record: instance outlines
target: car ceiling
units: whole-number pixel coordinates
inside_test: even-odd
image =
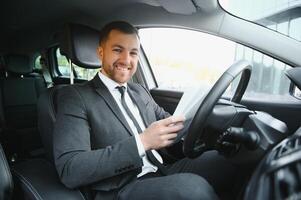
[[[24,1],[12,0],[5,0],[0,2],[0,53],[4,54],[11,53],[31,54],[57,44],[61,30],[66,23],[75,23],[84,24],[99,30],[106,23],[113,20],[125,20],[139,27],[162,26],[167,26],[182,27],[206,32],[238,42],[274,57],[292,66],[301,66],[300,54],[301,44],[290,39],[285,36],[266,29],[265,28],[237,18],[223,11],[218,5],[217,0],[109,0],[91,0],[87,1],[79,0],[28,0]],[[278,50],[285,47],[286,51],[280,51]]]
[[[127,20],[136,25],[143,24],[173,24],[170,20],[169,15],[179,15],[190,16],[198,12],[203,8],[207,9],[216,5],[216,1],[212,0],[157,0],[114,0],[110,1],[104,0],[91,0],[87,1],[77,0],[70,1],[56,0],[28,0],[24,1],[12,0],[8,0],[0,2],[0,23],[1,27],[0,40],[0,51],[5,52],[26,52],[35,51],[39,48],[42,48],[56,43],[58,33],[62,28],[65,23],[72,22],[85,24],[99,29],[105,23],[112,20],[121,19]],[[156,21],[153,13],[159,14],[161,21]],[[174,25],[178,24],[176,19]]]

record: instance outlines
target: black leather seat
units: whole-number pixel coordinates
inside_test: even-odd
[[[13,182],[12,177],[7,161],[3,150],[1,144],[0,145],[0,199],[3,200],[7,200],[11,199],[13,191]]]
[[[46,159],[33,159],[16,164],[13,168],[13,174],[16,178],[16,182],[22,191],[18,193],[23,193],[26,199],[47,199],[45,200],[72,199],[76,200],[79,199],[93,199],[93,194],[88,188],[81,188],[81,190],[71,190],[64,186],[60,181],[54,166],[52,147],[52,133],[55,121],[56,107],[56,95],[64,85],[58,85],[51,88],[48,88],[40,97],[38,101],[38,126],[41,137],[46,153]],[[80,25],[73,24],[66,27],[61,45],[61,49],[64,55],[65,55],[73,62],[79,66],[84,66],[88,68],[99,68],[100,63],[96,54],[96,48],[98,44],[98,33],[96,30]]]
[[[61,53],[69,59],[75,64],[84,68],[93,69],[100,67],[100,62],[97,56],[96,51],[99,41],[99,32],[89,27],[81,25],[75,24],[70,24],[65,27],[60,43]],[[57,85],[52,88],[50,88],[44,93],[40,96],[38,103],[38,125],[44,147],[45,147],[47,159],[53,163],[53,152],[52,133],[55,121],[56,109],[56,98],[57,92],[66,85]]]
[[[42,142],[46,152],[46,159],[52,163],[54,163],[53,156],[53,138],[52,140],[54,124],[56,119],[56,99],[57,93],[61,88],[65,86],[66,85],[58,85],[47,89],[40,97],[38,101],[37,107],[38,109],[38,128],[41,135]]]
[[[16,199],[37,200],[86,200],[82,194],[79,190],[72,190],[67,188],[61,183],[59,179],[56,171],[53,164],[44,159],[31,159],[26,161],[20,162],[13,166],[12,171],[13,175],[15,178],[15,185],[17,185],[18,190],[13,191],[16,193],[17,197]]]
[[[14,192],[18,194],[16,199],[37,200],[58,200],[62,199],[67,200],[87,200],[79,190],[73,190],[69,189],[63,185],[60,181],[56,170],[53,163],[52,152],[52,133],[53,125],[55,121],[55,97],[56,93],[62,86],[57,86],[47,89],[40,97],[38,103],[39,132],[43,132],[42,137],[43,143],[47,152],[46,159],[32,159],[14,164],[12,171],[13,175],[15,178],[15,183],[17,186],[17,190]]]
[[[42,76],[36,73],[32,73],[33,71],[34,64],[30,57],[26,55],[7,55],[5,58],[5,66],[6,76],[1,81],[2,97],[3,115],[2,124],[4,132],[4,138],[7,143],[4,148],[8,155],[16,154],[20,157],[36,156],[37,152],[36,150],[41,148],[41,142],[37,128],[37,112],[36,108],[38,97],[46,88],[45,82]]]
[[[84,200],[82,194],[78,191],[70,190],[60,183],[55,169],[52,164],[44,159],[31,159],[37,155],[35,150],[43,146],[38,132],[37,119],[37,102],[41,93],[46,90],[45,82],[42,76],[33,72],[33,63],[27,55],[9,55],[5,57],[5,64],[6,76],[1,79],[2,101],[3,108],[1,124],[3,131],[1,134],[2,138],[6,145],[5,149],[8,155],[12,155],[11,159],[16,158],[13,154],[17,154],[20,159],[16,159],[11,165],[12,173],[14,178],[15,188],[13,195],[14,199],[49,199],[53,200],[62,199],[69,199]],[[11,176],[9,172],[7,164],[4,160],[4,155],[1,148],[0,157],[1,157],[0,170],[0,185],[1,193],[0,199],[7,199],[11,196],[12,190],[12,185]],[[31,160],[22,161],[29,158]]]

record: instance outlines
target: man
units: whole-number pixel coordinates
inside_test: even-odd
[[[97,53],[102,63],[102,69],[92,80],[84,84],[67,87],[59,94],[57,116],[54,133],[54,157],[57,170],[62,182],[69,188],[75,188],[83,186],[88,186],[93,190],[97,191],[96,199],[163,199],[217,199],[216,195],[210,185],[200,176],[190,173],[184,173],[189,171],[187,162],[180,162],[168,167],[164,166],[162,158],[157,150],[171,145],[177,134],[183,127],[184,118],[180,116],[176,117],[171,116],[155,103],[148,91],[138,84],[128,83],[136,71],[140,46],[137,30],[131,25],[122,21],[118,21],[107,24],[101,31],[99,47]]]

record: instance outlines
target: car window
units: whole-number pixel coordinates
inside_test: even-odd
[[[300,0],[243,0],[245,1],[237,0],[219,0],[219,2],[223,8],[234,15],[254,22],[292,38],[301,41],[301,23]]]
[[[184,91],[193,87],[205,87],[212,86],[221,75],[230,65],[236,61],[243,59],[250,61],[253,65],[253,72],[245,95],[263,94],[280,95],[285,94],[289,94],[290,81],[284,74],[284,70],[291,67],[279,61],[252,49],[234,42],[208,34],[190,30],[171,28],[147,28],[139,30],[142,45],[153,71],[159,89],[167,89],[171,90]],[[237,84],[238,81],[234,81],[233,84]]]
[[[60,50],[58,47],[56,51],[56,56],[58,65],[58,69],[61,75],[64,76],[70,77],[70,65],[66,57],[65,56],[60,54]],[[91,80],[99,70],[100,69],[86,69],[73,64],[75,72],[76,73],[75,77],[80,79]]]
[[[293,95],[299,99],[301,99],[301,90],[299,88],[295,87],[293,93]]]
[[[34,63],[34,69],[41,70],[42,68],[41,63],[40,65],[40,61],[41,55],[37,55],[35,58]]]

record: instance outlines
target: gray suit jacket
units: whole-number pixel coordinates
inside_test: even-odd
[[[62,182],[69,188],[75,188],[89,185],[92,189],[108,193],[113,193],[132,180],[136,179],[137,174],[141,173],[142,160],[139,156],[137,146],[133,134],[120,109],[108,90],[96,74],[93,80],[80,85],[74,85],[63,88],[58,95],[58,101],[57,116],[54,131],[54,159],[57,170]],[[156,104],[147,90],[138,84],[128,83],[128,89],[129,93],[141,112],[142,117],[147,127],[153,122],[167,117],[169,114]]]

